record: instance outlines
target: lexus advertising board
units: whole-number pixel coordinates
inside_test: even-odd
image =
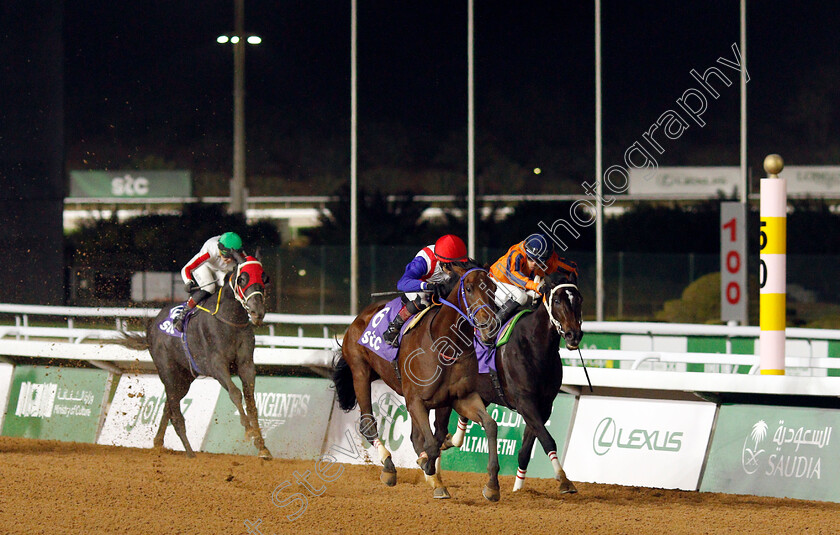
[[[574,481],[692,490],[698,490],[699,479],[716,409],[716,404],[703,402],[652,400],[591,396],[581,396],[572,430],[568,449],[563,465],[568,477]]]

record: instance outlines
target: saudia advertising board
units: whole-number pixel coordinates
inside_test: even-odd
[[[568,477],[574,481],[696,490],[708,442],[716,408],[714,403],[680,401],[646,400],[591,396],[582,396],[579,402],[567,452],[563,465]]]
[[[701,486],[703,491],[749,494],[840,502],[840,485],[836,474],[840,471],[840,428],[840,413],[835,410],[770,406],[749,406],[727,405],[721,407],[707,466]]]

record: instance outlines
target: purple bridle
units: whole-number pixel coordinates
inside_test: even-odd
[[[475,271],[480,271],[487,272],[487,270],[480,268],[471,268],[464,273],[459,279],[458,301],[459,307],[451,303],[447,300],[441,300],[440,303],[457,311],[470,325],[474,329],[479,329],[475,319],[478,313],[484,308],[490,308],[489,304],[483,304],[472,310],[467,302],[464,286],[464,281],[467,275]],[[468,311],[465,314],[463,310]]]

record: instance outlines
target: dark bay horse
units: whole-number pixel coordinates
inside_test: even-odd
[[[497,350],[496,363],[500,385],[504,395],[503,399],[492,384],[489,374],[479,375],[478,389],[484,401],[509,407],[521,414],[526,424],[522,446],[518,454],[518,470],[513,491],[522,489],[535,438],[539,439],[552,464],[562,493],[575,493],[576,488],[566,475],[558,459],[556,443],[546,428],[545,423],[550,417],[554,400],[562,385],[563,371],[559,348],[561,338],[565,339],[566,349],[577,349],[583,336],[581,313],[583,298],[577,286],[577,275],[558,272],[548,276],[549,290],[533,313],[523,316],[515,325],[509,341]],[[467,422],[462,417],[451,444],[461,446]],[[440,423],[446,426],[448,418]]]
[[[255,257],[237,259],[236,270],[226,276],[220,289],[205,301],[201,311],[196,311],[186,324],[187,341],[192,360],[187,355],[180,339],[166,334],[159,326],[167,327],[171,307],[164,308],[148,325],[145,334],[123,333],[123,338],[114,342],[133,349],[149,350],[165,389],[167,399],[154,443],[155,448],[162,447],[167,424],[171,421],[189,457],[195,456],[187,438],[184,418],[179,404],[198,375],[214,377],[227,391],[231,400],[238,410],[247,438],[252,439],[262,458],[271,460],[271,455],[265,444],[260,430],[254,394],[256,372],[253,359],[255,336],[252,324],[260,326],[266,313],[264,297],[266,278],[261,263]],[[231,379],[231,372],[238,373],[242,383],[247,414],[242,404],[242,393]]]
[[[379,378],[404,398],[412,423],[411,437],[418,461],[434,491],[434,498],[450,498],[449,493],[440,479],[439,458],[446,431],[434,434],[429,423],[429,409],[444,409],[447,420],[452,407],[461,415],[483,426],[487,435],[489,452],[488,468],[489,480],[482,492],[486,499],[493,501],[499,500],[498,463],[496,440],[497,432],[496,423],[487,412],[483,401],[476,391],[477,363],[473,349],[474,331],[489,343],[492,339],[496,307],[492,298],[495,287],[486,270],[471,263],[451,263],[452,271],[458,278],[443,305],[428,311],[416,326],[404,335],[398,352],[399,378],[392,364],[357,343],[370,320],[386,303],[381,302],[370,305],[362,311],[349,327],[343,339],[341,354],[333,376],[340,407],[346,411],[352,410],[357,400],[362,415],[359,426],[361,434],[378,449],[383,466],[381,478],[386,485],[396,485],[396,471],[388,451],[379,439],[377,426],[372,414],[371,382]]]

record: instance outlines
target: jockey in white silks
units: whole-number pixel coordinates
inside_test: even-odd
[[[224,284],[225,276],[236,268],[235,253],[244,256],[241,237],[233,232],[227,232],[219,236],[212,237],[206,241],[200,250],[181,270],[181,276],[185,284],[186,291],[191,294],[186,305],[174,320],[174,327],[181,332],[183,326],[183,322],[188,312],[202,302]]]

